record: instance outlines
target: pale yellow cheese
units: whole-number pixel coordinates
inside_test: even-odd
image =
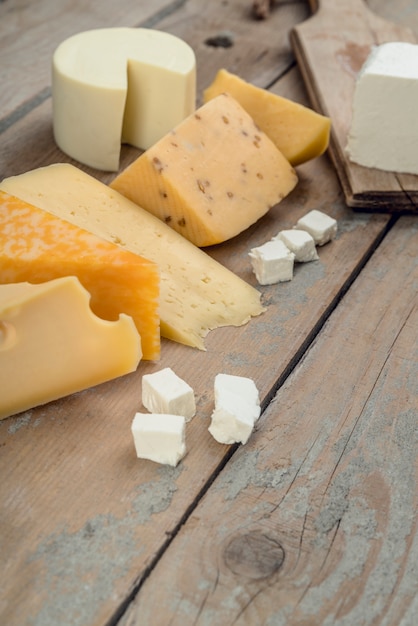
[[[145,152],[113,180],[112,187],[156,216],[196,245],[201,247],[216,244],[232,238],[254,223],[287,195],[296,185],[297,179],[294,169],[270,140],[254,123],[252,119],[232,97],[222,94],[200,108]]]
[[[89,296],[76,277],[64,277],[36,285],[24,282],[0,285],[0,420],[10,416],[126,374],[135,371],[141,358],[141,342],[134,323],[130,317],[123,315],[116,321],[106,321],[94,316],[89,305]]]
[[[155,262],[160,269],[160,319],[162,336],[184,344],[204,349],[203,339],[209,330],[222,326],[240,326],[264,310],[260,302],[260,293],[255,289],[158,219],[114,190],[70,164],[55,164],[5,179],[0,184],[1,189],[122,247]]]
[[[207,102],[221,93],[226,92],[233,96],[252,117],[257,124],[269,137],[293,166],[299,165],[324,153],[328,146],[330,136],[331,122],[329,118],[318,113],[309,108],[251,84],[224,69],[220,69],[216,75],[214,81],[204,92],[204,102]]]
[[[108,320],[116,320],[122,312],[133,318],[141,338],[143,359],[156,360],[160,355],[159,300],[159,271],[156,264],[100,238],[89,232],[0,190],[0,284],[26,281],[32,283],[38,283],[64,276],[75,275],[91,295],[91,308],[96,315]]]
[[[54,52],[52,66],[53,129],[56,142],[63,152],[82,163],[103,170],[118,171],[121,141],[145,150],[195,109],[196,87],[196,65],[194,52],[186,42],[166,32],[143,28],[116,27],[90,30],[76,34],[62,42]]]

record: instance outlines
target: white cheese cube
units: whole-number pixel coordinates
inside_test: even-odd
[[[260,414],[260,403],[259,392],[253,380],[249,378],[240,376],[220,373],[215,376],[214,388],[215,406],[219,406],[222,402],[222,399],[226,393],[235,394],[242,398],[248,405],[253,407],[253,422],[257,420]]]
[[[185,430],[186,419],[182,416],[166,414],[152,414],[136,413],[131,426],[137,458],[147,459],[162,464],[176,466],[186,453]]]
[[[418,174],[418,126],[417,121],[418,99],[418,45],[405,42],[388,42],[373,48],[357,77],[353,100],[353,115],[348,137],[347,152],[351,160],[363,166],[402,173]]]
[[[268,285],[291,280],[293,277],[293,269],[295,256],[286,246],[281,240],[272,240],[250,250],[249,255],[253,270],[259,284],[264,285]]]
[[[151,413],[166,413],[184,416],[188,422],[196,413],[196,406],[194,392],[192,388],[174,372],[171,368],[167,367],[157,372],[151,374],[147,374],[142,377],[142,403]]]
[[[274,239],[280,239],[295,256],[295,262],[307,262],[316,260],[319,258],[317,252],[314,239],[307,231],[295,229],[285,230],[279,232]]]
[[[254,425],[254,405],[248,403],[245,399],[234,393],[224,392],[221,398],[216,405],[211,417],[211,423],[208,430],[215,439],[220,443],[226,444],[239,443],[245,444],[248,440],[252,432]]]
[[[337,220],[318,210],[313,209],[297,221],[296,226],[297,229],[307,231],[313,238],[316,245],[320,246],[330,241],[335,237],[337,230]]]
[[[224,374],[218,374],[215,378],[214,388],[215,402],[215,407],[211,417],[211,423],[208,430],[214,438],[220,443],[228,444],[237,443],[245,444],[252,432],[255,422],[259,418],[261,409],[260,404],[259,393],[254,381],[249,378]]]

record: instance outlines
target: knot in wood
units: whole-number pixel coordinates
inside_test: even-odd
[[[236,537],[231,540],[224,551],[224,560],[228,568],[234,573],[254,580],[267,578],[271,576],[279,570],[284,562],[285,554],[284,550],[280,543],[275,539],[263,533],[257,532],[253,532]]]

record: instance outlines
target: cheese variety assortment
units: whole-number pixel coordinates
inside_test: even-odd
[[[204,338],[211,329],[227,325],[239,326],[263,312],[259,292],[199,249],[231,238],[250,226],[291,191],[298,181],[293,166],[322,153],[328,144],[329,119],[257,89],[222,71],[205,95],[206,104],[195,111],[195,59],[193,51],[181,40],[162,32],[145,29],[116,28],[91,30],[68,38],[54,53],[52,67],[53,125],[56,144],[71,157],[94,168],[117,171],[121,141],[145,149],[143,154],[108,186],[71,165],[59,163],[5,179],[0,183],[0,374],[10,387],[0,400],[1,418],[136,370],[140,358],[157,359],[160,353],[160,336],[204,350]],[[137,413],[131,426],[138,456],[174,465],[185,455],[185,424],[197,412],[193,390],[168,368],[142,378],[143,404],[153,415]],[[220,374],[215,381],[215,406],[209,431],[220,443],[246,442],[260,413],[259,395],[252,380]],[[276,140],[269,115],[279,113],[289,126],[291,137],[287,144]],[[235,94],[215,93],[225,81]],[[298,251],[286,252],[292,263]],[[311,237],[308,223],[303,236]]]
[[[1,383],[0,406],[0,419],[79,391],[120,376],[135,371],[142,355],[140,338],[132,318],[122,314],[117,321],[105,321],[94,315],[89,306],[90,295],[75,276],[67,276],[35,285],[24,282],[0,285],[0,377]]]
[[[4,179],[0,185],[1,189],[107,241],[156,263],[160,273],[160,294],[159,309],[161,336],[204,350],[204,338],[211,329],[226,325],[239,326],[263,312],[259,292],[157,218],[103,183],[70,164],[56,164]]]
[[[224,69],[220,69],[217,73],[213,82],[204,92],[204,102],[207,102],[221,93],[228,93],[235,98],[254,120],[260,129],[265,132],[290,163],[294,166],[299,165],[324,153],[329,143],[331,123],[330,119],[302,105],[251,84]]]
[[[110,186],[154,215],[197,246],[209,246],[230,239],[250,226],[266,213],[295,187],[297,179],[294,169],[266,135],[255,124],[253,120],[238,103],[235,99],[225,94],[221,94],[200,108],[144,153],[114,179]]]
[[[52,70],[53,131],[57,145],[67,154],[82,163],[98,169],[114,171],[118,170],[120,151],[122,142],[144,149],[149,147],[169,131],[195,109],[196,65],[194,52],[184,41],[168,33],[151,29],[119,27],[90,30],[76,34],[61,43],[53,55]]]
[[[354,92],[352,120],[348,138],[347,152],[351,160],[363,166],[389,171],[413,174],[418,174],[418,137],[417,114],[418,90],[418,45],[405,42],[390,42],[374,47],[358,75]]]
[[[95,315],[108,320],[117,320],[121,313],[131,316],[141,337],[143,358],[154,360],[160,357],[159,298],[159,271],[157,265],[151,261],[108,242],[81,228],[0,190],[0,284],[22,282],[39,283],[65,276],[75,275],[91,295],[90,305]]]

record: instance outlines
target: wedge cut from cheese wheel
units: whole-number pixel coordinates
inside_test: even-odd
[[[144,359],[157,360],[160,354],[159,301],[159,270],[156,264],[100,238],[89,232],[0,190],[0,283],[24,282],[39,283],[64,276],[75,275],[91,295],[91,308],[96,315],[106,320],[117,320],[123,312],[133,318],[141,338]]]
[[[54,52],[52,66],[53,129],[56,142],[63,152],[82,163],[97,169],[112,171],[118,171],[121,145],[124,142],[145,150],[195,109],[196,85],[196,65],[194,52],[186,42],[168,33],[151,29],[119,27],[90,30],[76,34],[62,42]]]
[[[146,151],[112,181],[110,186],[155,215],[193,243],[200,247],[216,244],[232,238],[253,224],[291,191],[297,183],[295,171],[266,135],[257,128],[252,119],[232,97],[222,94],[201,107],[158,142]]]
[[[220,69],[211,85],[204,90],[204,102],[207,102],[221,93],[226,92],[233,96],[252,117],[256,123],[269,137],[293,166],[299,165],[324,153],[329,143],[331,124],[330,119],[300,104],[275,94],[265,89],[256,86],[229,72],[225,69]]]
[[[162,336],[187,345],[204,349],[203,339],[210,330],[222,326],[240,326],[264,311],[258,291],[166,225],[160,220],[98,180],[70,164],[54,164],[5,179],[0,184],[1,189],[95,234],[104,239],[155,262],[160,269],[160,326]]]
[[[133,320],[124,314],[116,321],[106,321],[94,316],[89,305],[89,294],[74,275],[35,285],[24,282],[0,285],[0,377],[1,383],[0,406],[0,419],[7,417],[135,371],[141,358],[141,342]]]

